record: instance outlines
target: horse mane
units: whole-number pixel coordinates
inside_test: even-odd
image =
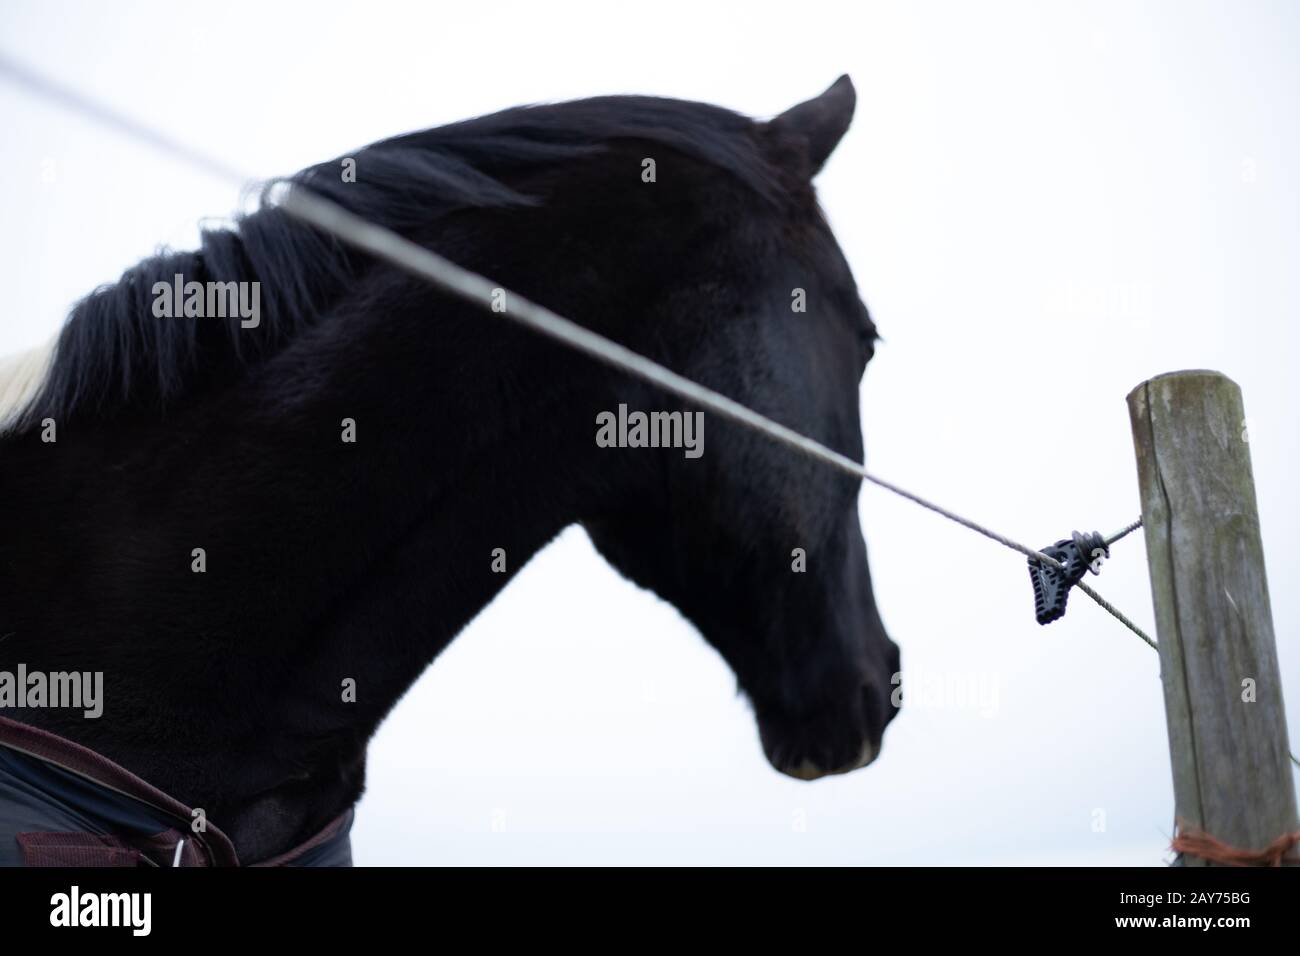
[[[61,422],[74,415],[107,418],[128,409],[164,410],[209,385],[228,380],[277,352],[299,332],[317,322],[328,306],[371,261],[295,220],[267,200],[272,181],[262,192],[258,209],[221,228],[202,231],[198,250],[160,253],[128,269],[118,282],[98,288],[73,307],[55,343],[45,379],[10,419],[13,432],[31,429],[48,417]],[[364,218],[409,237],[454,210],[535,207],[545,198],[521,194],[507,183],[518,176],[604,151],[614,140],[641,140],[668,147],[730,172],[768,202],[776,203],[783,187],[779,173],[765,157],[754,120],[722,108],[695,102],[639,96],[610,96],[558,104],[526,106],[380,141],[349,155],[356,163],[356,181],[342,181],[343,156],[305,169],[288,179],[318,192]],[[171,283],[178,273],[188,282],[260,281],[260,325],[243,329],[237,320],[175,320],[153,316],[154,283]]]

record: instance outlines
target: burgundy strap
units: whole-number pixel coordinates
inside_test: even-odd
[[[191,809],[114,762],[90,749],[52,733],[0,716],[0,743],[83,776],[101,785],[139,800],[184,821],[192,820]],[[154,860],[166,856],[165,866],[170,866],[176,845],[182,837],[186,840],[181,859],[181,866],[240,866],[232,840],[209,821],[203,834],[170,830],[139,842]],[[130,863],[54,863],[30,865],[137,865],[141,852],[112,837],[102,837],[91,834],[64,834],[43,833],[19,835],[32,838],[35,853],[43,858],[69,854],[117,860],[124,853],[135,854]],[[283,866],[332,838],[350,821],[352,812],[351,807],[317,834],[293,849],[253,866],[266,867]],[[54,837],[66,837],[65,841],[49,840]]]
[[[82,833],[56,832],[28,832],[17,834],[17,841],[21,849],[24,865],[30,867],[138,867],[142,855],[139,850],[127,845],[116,837]]]
[[[164,811],[179,820],[188,821],[192,819],[191,809],[109,759],[79,744],[38,728],[0,716],[0,743],[39,758],[85,777],[92,781]],[[199,843],[208,859],[208,866],[239,866],[239,861],[233,844],[225,834],[209,822],[204,833],[192,834],[189,838]]]
[[[298,846],[284,853],[264,861],[249,864],[253,867],[279,867],[289,865],[306,853],[332,839],[345,827],[350,825],[353,812],[351,807],[328,824],[317,834]]]

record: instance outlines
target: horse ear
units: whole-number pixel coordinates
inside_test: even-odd
[[[856,102],[856,92],[848,75],[842,75],[825,92],[782,113],[770,121],[769,126],[775,132],[802,140],[806,145],[810,176],[815,176],[821,169],[847,130],[852,120]]]

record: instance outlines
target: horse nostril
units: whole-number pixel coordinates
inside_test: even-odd
[[[889,718],[886,712],[885,702],[874,685],[867,684],[862,689],[864,712],[869,734],[873,737],[877,736],[888,722]]]
[[[887,659],[890,667],[889,685],[887,689],[887,704],[884,725],[886,725],[896,717],[901,707],[902,699],[901,653],[899,647],[896,643],[887,640],[888,655]]]
[[[864,713],[869,734],[878,741],[887,725],[897,716],[899,709],[895,704],[895,692],[899,690],[899,684],[891,683],[883,688],[873,682],[864,686],[862,690]]]
[[[892,684],[887,700],[885,724],[886,725],[898,716],[901,708],[901,683]]]

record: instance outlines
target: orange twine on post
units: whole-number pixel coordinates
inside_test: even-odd
[[[1279,867],[1284,863],[1300,863],[1300,857],[1286,855],[1300,843],[1300,830],[1282,835],[1260,850],[1244,850],[1227,844],[1202,830],[1187,826],[1181,819],[1178,824],[1178,831],[1171,844],[1171,849],[1178,853],[1192,855],[1220,865],[1231,866],[1264,866]]]

